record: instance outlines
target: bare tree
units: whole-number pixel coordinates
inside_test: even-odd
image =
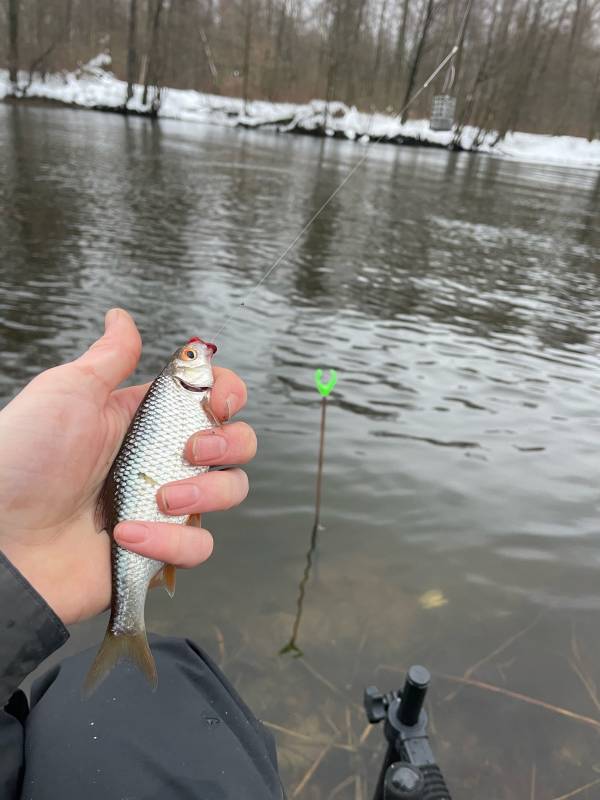
[[[252,0],[243,0],[244,6],[244,39],[243,62],[243,86],[242,95],[244,102],[244,113],[247,113],[248,95],[251,62],[252,30]]]
[[[281,7],[277,26],[274,53],[272,72],[270,76],[268,94],[270,99],[274,99],[276,84],[281,66],[283,51],[284,36],[286,28],[288,13],[287,5],[289,0],[281,0]]]
[[[410,99],[415,85],[417,72],[419,67],[427,34],[433,18],[434,0],[427,0],[422,27],[415,45],[406,89],[401,106],[404,110],[401,117],[401,122],[404,123],[407,117],[407,111],[406,106]]]
[[[128,28],[127,53],[127,91],[125,105],[129,102],[133,96],[133,89],[135,78],[137,65],[136,42],[136,29],[137,7],[137,0],[130,0],[129,5]]]
[[[18,43],[19,35],[19,4],[18,0],[8,0],[8,55],[9,79],[13,87],[16,88],[18,81],[19,51]]]
[[[386,17],[387,7],[388,0],[384,0],[381,4],[380,13],[377,31],[376,45],[372,69],[367,82],[367,95],[372,96],[375,87],[378,79],[381,63],[384,44],[385,30],[384,26]]]
[[[399,24],[395,48],[393,69],[390,70],[386,89],[386,103],[389,102],[392,87],[394,87],[399,96],[402,77],[404,71],[406,47],[406,34],[409,6],[409,0],[402,0],[401,22]]]
[[[157,63],[159,58],[158,47],[160,24],[160,18],[164,5],[164,0],[155,0],[154,12],[151,18],[150,31],[150,38],[144,62],[145,66],[144,85],[142,99],[142,106],[147,104],[149,85],[157,87],[158,81],[158,74]]]

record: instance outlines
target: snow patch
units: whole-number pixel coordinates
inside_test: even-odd
[[[431,131],[428,120],[410,120],[401,125],[398,118],[380,113],[368,114],[336,101],[327,104],[322,100],[314,100],[306,104],[279,103],[264,101],[245,102],[240,98],[219,96],[195,91],[166,88],[162,90],[159,117],[193,122],[253,128],[265,127],[284,132],[298,131],[307,133],[324,131],[327,136],[344,138],[362,143],[380,139],[401,144],[404,139],[413,143],[449,147],[453,141],[455,132]],[[122,108],[126,97],[126,83],[116,78],[110,71],[110,55],[102,53],[73,72],[64,72],[47,75],[44,80],[36,74],[29,85],[29,74],[24,72],[19,75],[19,96],[51,100],[85,108]],[[474,146],[478,129],[466,126],[461,133],[460,143],[463,148],[521,161],[579,167],[600,167],[600,140],[589,141],[582,138],[521,133],[509,133],[499,144],[494,144],[495,133],[488,133]],[[151,105],[142,103],[143,87],[135,84],[133,95],[127,106],[131,111],[148,114]],[[12,92],[7,70],[0,70],[0,100]]]

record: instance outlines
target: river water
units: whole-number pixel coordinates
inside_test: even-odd
[[[384,748],[382,731],[367,729],[360,706],[363,686],[398,687],[409,664],[424,663],[434,675],[428,703],[435,752],[456,798],[551,800],[591,783],[577,798],[600,798],[600,695],[600,534],[599,530],[600,440],[600,177],[595,173],[430,150],[373,145],[365,163],[274,273],[250,297],[218,338],[219,362],[238,371],[250,387],[244,417],[259,433],[259,456],[248,469],[252,491],[243,507],[204,519],[215,535],[215,556],[199,570],[179,574],[176,598],[154,591],[147,605],[147,625],[158,632],[188,635],[208,649],[277,738],[283,779],[292,798],[368,798]],[[192,335],[211,336],[365,151],[362,145],[56,109],[0,106],[0,339],[3,361],[0,396],[7,401],[35,372],[75,356],[99,334],[105,310],[118,303],[132,312],[144,337],[144,352],[136,379],[152,377],[176,343]],[[312,376],[316,367],[337,369],[339,379],[328,405],[322,514],[295,642],[300,656],[278,654],[291,638],[312,529],[320,407]],[[98,640],[106,622],[101,619],[75,628],[66,653]]]

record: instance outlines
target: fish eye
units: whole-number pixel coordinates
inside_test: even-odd
[[[195,360],[197,357],[197,353],[195,350],[191,349],[185,349],[184,351],[183,349],[181,356],[183,360]]]

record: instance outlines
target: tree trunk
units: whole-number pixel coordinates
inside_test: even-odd
[[[523,113],[523,107],[526,103],[528,96],[529,82],[522,79],[522,75],[532,75],[535,70],[536,61],[541,50],[539,39],[541,14],[545,0],[537,0],[532,20],[527,31],[523,36],[518,48],[523,54],[519,67],[518,74],[513,85],[511,110],[505,132],[517,130]]]
[[[592,113],[588,136],[589,141],[594,140],[600,133],[600,66],[598,67],[593,89],[591,107],[592,105]]]
[[[459,49],[453,64],[454,68],[454,86],[457,87],[460,82],[460,77],[463,63],[464,53],[463,45],[469,23],[469,21],[473,6],[473,2],[470,0],[466,0],[467,6],[461,16],[461,29],[459,32],[459,40],[455,43],[458,45]],[[458,90],[456,94],[461,94]]]
[[[199,31],[200,39],[201,39],[205,55],[209,68],[213,85],[213,89],[216,93],[220,93],[220,90],[218,76],[218,72],[213,57],[209,41],[204,28],[200,27]]]
[[[251,0],[244,0],[245,10],[244,50],[243,61],[243,90],[244,112],[247,115],[248,93],[250,70],[250,62],[252,35],[252,7]]]
[[[9,37],[8,48],[9,79],[14,89],[17,88],[19,59],[18,44],[19,0],[8,0],[8,33]]]
[[[72,66],[72,20],[73,4],[73,0],[67,0],[66,5],[65,12],[64,35],[67,46],[67,57],[68,67]]]
[[[385,15],[387,10],[387,0],[383,0],[379,19],[375,55],[371,74],[367,83],[367,94],[372,97],[376,85],[380,67],[382,50],[383,48]]]
[[[329,113],[329,105],[334,96],[338,65],[338,55],[340,32],[341,25],[340,21],[342,13],[340,5],[342,0],[334,0],[333,18],[331,23],[328,46],[328,55],[327,78],[324,117],[324,128],[326,130]]]
[[[152,22],[150,41],[146,57],[144,86],[142,100],[142,106],[147,104],[149,85],[156,86],[158,81],[156,66],[158,55],[158,45],[160,22],[160,17],[164,0],[156,0]]]
[[[345,101],[349,104],[356,104],[356,85],[355,76],[356,54],[360,51],[359,38],[363,23],[363,17],[366,4],[366,0],[356,0],[358,7],[355,17],[351,2],[347,2],[344,12],[344,17],[347,26],[351,27],[352,32],[350,40],[350,32],[346,30],[343,40],[349,44],[344,50],[347,56],[343,70],[346,77]]]
[[[126,105],[133,96],[133,87],[135,80],[137,62],[136,49],[136,28],[137,6],[137,0],[130,0],[129,9],[128,32],[127,69],[127,84]]]
[[[276,84],[280,67],[284,36],[287,18],[287,0],[282,0],[281,7],[281,11],[278,23],[273,66],[273,70],[270,78],[269,91],[269,99],[273,100],[276,93]]]
[[[566,57],[564,65],[562,99],[562,113],[556,117],[558,123],[553,132],[556,135],[564,134],[571,107],[571,97],[572,77],[574,70],[574,63],[577,59],[577,52],[581,50],[581,34],[583,27],[581,23],[582,14],[585,6],[585,0],[576,0]]]
[[[402,125],[406,121],[408,109],[406,107],[409,102],[412,95],[427,33],[433,17],[433,0],[427,0],[427,4],[423,26],[419,39],[416,45],[409,75],[409,78],[401,108],[404,109],[401,116],[401,121]]]
[[[400,92],[400,83],[404,69],[404,65],[406,46],[406,33],[409,5],[409,0],[403,0],[402,13],[402,17],[398,32],[396,43],[393,68],[389,70],[386,91],[386,104],[390,103],[389,102],[392,89],[394,89],[398,97]]]
[[[496,5],[494,5],[492,18],[488,30],[485,46],[483,52],[483,57],[479,65],[475,78],[462,106],[459,114],[457,114],[457,125],[453,141],[453,145],[459,147],[462,133],[464,126],[469,124],[474,115],[475,104],[479,91],[480,85],[484,83],[486,79],[486,73],[490,57],[493,39],[496,28],[498,14]]]
[[[111,56],[111,61],[112,61],[114,45],[113,39],[114,21],[114,0],[109,0],[108,17],[107,23],[108,31],[108,50]]]

